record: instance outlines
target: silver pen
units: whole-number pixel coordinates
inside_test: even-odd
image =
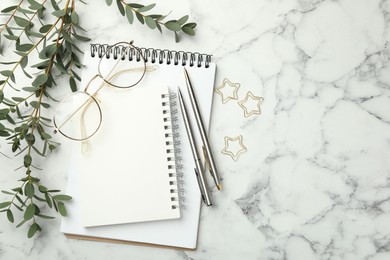
[[[208,166],[210,173],[211,174],[218,189],[219,191],[222,188],[217,170],[214,161],[209,143],[206,133],[206,132],[200,112],[195,94],[187,71],[184,67],[184,72],[191,103],[194,113],[196,120],[197,126],[200,133],[203,144],[203,149],[205,156],[206,162]]]
[[[203,173],[203,169],[200,162],[201,162],[199,156],[198,152],[196,148],[195,141],[192,130],[191,126],[186,109],[182,95],[179,88],[178,89],[178,98],[186,129],[187,134],[190,144],[196,167],[194,168],[199,187],[204,203],[208,206],[211,206],[212,204],[210,197],[209,190],[208,192],[206,181]]]

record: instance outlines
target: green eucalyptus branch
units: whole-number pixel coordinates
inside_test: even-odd
[[[28,237],[33,237],[42,228],[38,223],[38,219],[50,219],[55,218],[41,212],[44,205],[54,210],[64,217],[67,213],[64,202],[71,200],[70,196],[58,194],[59,190],[47,189],[39,178],[32,175],[40,170],[34,163],[33,157],[37,155],[45,157],[49,151],[53,151],[59,145],[52,141],[49,132],[51,125],[51,120],[43,116],[43,110],[51,108],[49,101],[53,100],[49,94],[49,89],[56,87],[55,76],[61,74],[68,75],[70,88],[75,92],[76,88],[75,80],[81,80],[75,70],[82,68],[78,56],[82,51],[76,45],[81,41],[90,40],[77,31],[85,30],[79,25],[79,18],[75,9],[75,0],[66,0],[61,9],[55,0],[51,0],[52,13],[55,18],[51,24],[42,20],[44,14],[49,9],[45,7],[47,0],[43,0],[40,4],[34,0],[27,0],[29,7],[23,8],[23,0],[18,5],[5,8],[1,12],[10,14],[7,22],[1,27],[0,36],[4,36],[7,41],[15,42],[14,52],[21,57],[15,61],[1,62],[0,75],[4,77],[0,80],[0,135],[11,143],[11,149],[15,156],[23,155],[23,165],[15,170],[25,169],[25,177],[18,180],[23,184],[9,191],[1,191],[5,194],[11,196],[9,200],[0,203],[0,212],[4,212],[11,223],[15,221],[14,209],[23,213],[22,220],[16,227],[20,227],[29,221],[30,225],[27,233]],[[17,83],[15,73],[19,67],[30,80],[32,86],[22,87]],[[29,65],[29,57],[35,54],[41,61],[36,64]],[[8,89],[24,95],[7,97]],[[35,69],[34,77],[26,70]],[[35,29],[38,20],[41,28]]]
[[[190,16],[186,15],[177,20],[172,20],[164,21],[169,14],[165,15],[157,14],[144,14],[153,9],[156,5],[155,3],[147,5],[146,6],[141,4],[135,3],[127,3],[123,0],[115,0],[117,4],[118,9],[122,16],[126,16],[129,23],[132,24],[134,23],[134,15],[140,23],[145,25],[153,30],[157,28],[160,33],[163,33],[163,28],[173,32],[175,36],[175,41],[179,43],[179,33],[182,32],[186,34],[192,36],[196,34],[194,30],[197,24],[192,22],[187,23],[189,17]],[[112,4],[113,0],[105,0],[107,5],[109,6]]]

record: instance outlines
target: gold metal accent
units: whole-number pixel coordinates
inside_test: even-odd
[[[239,156],[243,153],[247,151],[247,150],[243,143],[243,139],[242,135],[240,135],[236,137],[231,137],[225,136],[224,138],[225,146],[222,151],[222,153],[231,156],[232,160],[237,160]],[[232,151],[228,148],[231,148],[230,142],[238,142],[240,149],[239,149],[235,151]]]
[[[233,83],[226,78],[223,81],[223,83],[215,89],[215,92],[221,96],[222,98],[222,103],[224,104],[228,102],[230,100],[237,100],[238,98],[237,92],[240,87],[240,84],[238,83]],[[229,88],[231,93],[225,94],[223,93],[229,91]]]
[[[239,102],[238,103],[240,107],[244,110],[244,116],[247,118],[251,116],[252,115],[261,114],[260,105],[263,102],[264,98],[262,97],[253,95],[250,91],[249,91],[246,96],[245,99]],[[250,102],[249,99],[256,102],[256,108],[249,111],[248,106],[247,108],[247,103]]]

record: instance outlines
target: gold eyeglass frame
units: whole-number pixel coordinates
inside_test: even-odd
[[[134,40],[129,42],[117,42],[116,44],[109,46],[101,56],[98,65],[98,74],[94,75],[83,90],[74,92],[66,96],[59,104],[56,108],[53,115],[54,133],[58,132],[68,139],[76,141],[84,141],[90,138],[98,132],[102,123],[103,117],[103,113],[98,101],[95,97],[100,90],[107,84],[110,86],[121,89],[127,89],[136,86],[144,77],[147,70],[145,58],[141,50],[133,45]],[[98,108],[99,116],[99,123],[95,131],[83,138],[75,138],[61,131],[61,128],[78,112],[84,107],[85,109],[94,101]],[[58,126],[56,120],[56,116],[61,105],[71,97],[77,94],[84,94],[88,96],[87,100],[78,108],[72,113]],[[117,45],[129,45],[125,47],[126,51],[121,53],[123,54],[118,57],[118,61],[116,64],[108,74],[106,78],[102,76],[101,69],[101,64],[103,59],[107,58],[107,54],[114,50]],[[126,55],[127,55],[127,51],[132,51],[133,49],[137,52],[133,54],[138,62],[138,56],[143,62],[143,68],[135,68],[122,70],[112,75],[111,74],[119,62],[120,60],[124,60]],[[110,80],[125,72],[127,72],[138,69],[142,69],[143,72],[140,78],[134,83],[130,85],[126,86],[121,86],[111,83]],[[86,92],[91,84],[96,78],[100,78],[104,81],[97,89],[93,94]],[[82,116],[84,116],[84,110]]]

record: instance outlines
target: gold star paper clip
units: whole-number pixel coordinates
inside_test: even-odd
[[[241,106],[240,107],[244,110],[244,116],[247,118],[252,115],[259,114],[261,114],[260,105],[263,102],[264,98],[257,96],[254,95],[249,91],[246,96],[245,99],[237,103]]]
[[[223,81],[223,83],[215,89],[215,92],[221,96],[222,98],[222,103],[224,104],[230,100],[237,100],[238,98],[237,92],[240,87],[240,84],[238,83],[233,83],[226,78]]]
[[[238,136],[233,138],[226,136],[224,138],[225,146],[222,151],[222,153],[231,156],[232,160],[237,160],[239,156],[243,153],[247,151],[247,150],[243,143],[243,139],[242,135],[240,135]]]

